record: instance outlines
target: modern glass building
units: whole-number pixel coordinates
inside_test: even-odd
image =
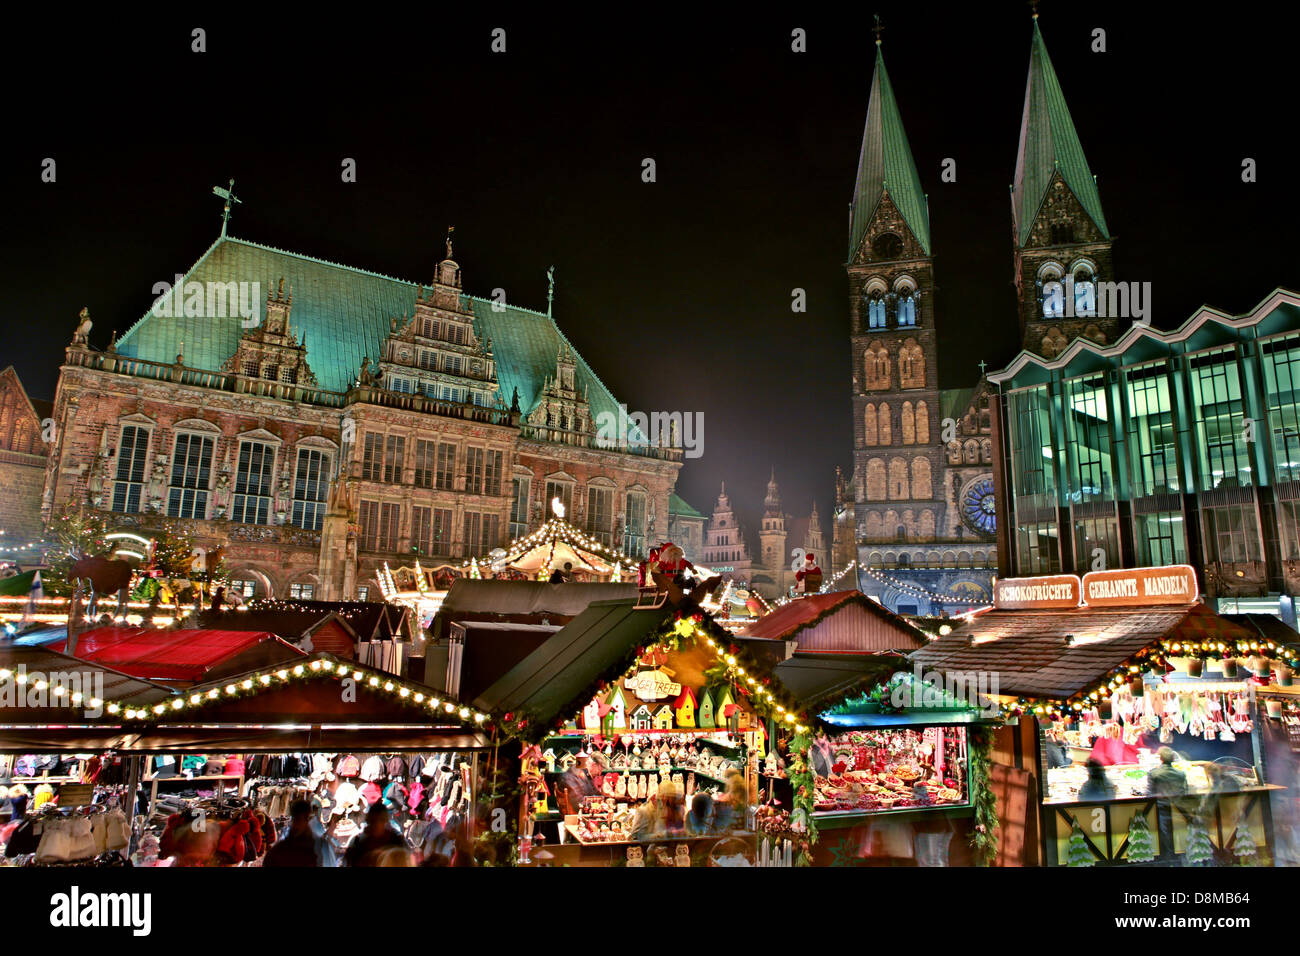
[[[1000,576],[1027,576],[1110,568],[1188,564],[1197,569],[1203,593],[1223,611],[1272,611],[1295,625],[1291,596],[1300,593],[1300,296],[1279,289],[1248,314],[1232,316],[1205,307],[1171,333],[1134,325],[1110,347],[1078,339],[1052,360],[1023,351],[1010,366],[987,377],[998,388],[995,443],[1001,458],[995,470]]]

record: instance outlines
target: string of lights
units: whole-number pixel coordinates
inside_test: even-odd
[[[934,592],[920,586],[906,583],[875,569],[863,568],[863,573],[879,582],[911,596],[947,603],[953,603],[957,602],[980,606],[992,606],[992,602],[986,601],[968,600],[952,593],[944,593]]]
[[[1002,704],[1004,716],[1017,717],[1026,714],[1057,720],[1094,708],[1111,697],[1123,687],[1135,688],[1152,671],[1160,672],[1160,680],[1167,682],[1167,673],[1173,666],[1170,662],[1172,658],[1213,659],[1228,659],[1233,656],[1256,657],[1280,663],[1294,671],[1300,664],[1300,656],[1289,646],[1281,646],[1269,641],[1180,641],[1174,640],[1143,648],[1108,673],[1090,690],[1082,691],[1063,700],[1052,700],[1024,697]]]

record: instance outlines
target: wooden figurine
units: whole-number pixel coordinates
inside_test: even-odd
[[[702,691],[697,713],[697,727],[705,729],[712,729],[717,726],[714,715],[714,702],[713,693],[707,688]]]
[[[653,729],[660,730],[673,730],[674,710],[671,705],[664,703],[654,712],[652,724]]]
[[[698,706],[693,691],[688,687],[684,687],[674,703],[676,715],[676,726],[680,728],[694,728],[696,724],[696,713]]]
[[[653,718],[648,704],[641,704],[630,716],[631,727],[635,730],[652,730]]]

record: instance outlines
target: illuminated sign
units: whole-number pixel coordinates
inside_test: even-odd
[[[994,582],[994,607],[1005,610],[1068,609],[1079,607],[1137,607],[1159,605],[1185,605],[1197,602],[1199,591],[1194,570],[1186,565],[1168,567],[1124,569],[1089,572],[1080,579],[1077,575],[1057,575],[1040,577],[1000,579]]]
[[[1090,572],[1082,578],[1084,602],[1089,606],[1098,607],[1166,605],[1184,605],[1196,602],[1199,592],[1194,570],[1187,566],[1130,569]]]
[[[1002,579],[994,581],[994,604],[999,609],[1053,609],[1074,608],[1080,605],[1081,583],[1077,575],[1055,575],[1042,577]]]

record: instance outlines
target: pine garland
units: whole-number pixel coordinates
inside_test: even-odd
[[[971,801],[974,813],[971,840],[974,864],[978,866],[992,866],[997,856],[1000,824],[996,798],[991,785],[990,776],[991,759],[994,735],[994,727],[976,724],[970,728],[968,736],[969,748],[968,752]]]

